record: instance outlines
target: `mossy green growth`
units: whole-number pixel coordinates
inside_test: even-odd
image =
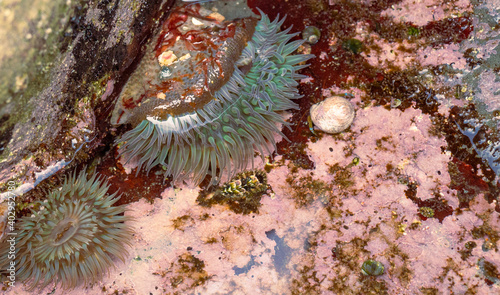
[[[424,287],[420,288],[421,295],[436,295],[440,294],[438,289],[437,288],[429,287]]]
[[[364,46],[362,42],[360,40],[356,39],[349,39],[345,41],[344,41],[342,45],[342,47],[346,50],[351,52],[355,54],[358,54],[362,52],[364,48]]]
[[[336,163],[332,165],[329,165],[328,173],[334,175],[335,183],[335,184],[339,186],[343,189],[347,189],[351,187],[355,184],[353,177],[353,173],[351,170],[352,167],[358,165],[355,163],[359,163],[359,158],[355,157],[357,158],[354,158],[353,162],[348,165],[344,167],[340,166],[340,164]]]
[[[434,217],[434,209],[433,209],[429,207],[420,207],[419,209],[419,213],[423,216],[427,218],[430,218]]]
[[[67,114],[67,119],[66,123],[68,128],[72,128],[77,125],[80,117],[84,116],[84,113],[92,109],[106,90],[107,83],[111,77],[109,72],[99,79],[90,83],[86,83],[88,86],[88,95],[74,101],[73,109],[75,113],[72,115]]]
[[[460,253],[461,257],[461,259],[465,261],[466,260],[472,255],[472,252],[475,247],[477,247],[477,243],[473,241],[470,241],[465,243],[464,248],[458,251]]]
[[[292,196],[297,206],[301,207],[309,205],[316,200],[320,200],[324,204],[330,203],[332,198],[332,185],[325,182],[321,180],[315,179],[310,175],[299,177],[296,173],[292,173],[287,177],[286,181],[290,186],[292,190]]]
[[[500,283],[500,273],[497,268],[494,264],[488,261],[483,258],[480,258],[477,263],[478,266],[482,273],[485,278],[493,284],[498,283]]]
[[[417,36],[421,33],[420,32],[419,28],[413,26],[409,26],[411,27],[408,27],[407,34],[410,36]]]
[[[472,236],[476,239],[480,239],[484,237],[485,237],[485,240],[489,240],[490,241],[494,244],[496,245],[499,240],[500,242],[500,236],[498,232],[486,222],[485,223],[478,227],[474,227],[471,231]]]
[[[214,276],[207,273],[204,261],[189,253],[183,253],[164,270],[160,272],[160,275],[166,279],[166,283],[175,291],[171,294],[192,294],[195,287],[203,285],[210,280]]]

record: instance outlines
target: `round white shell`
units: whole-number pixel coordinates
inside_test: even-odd
[[[338,96],[334,96],[328,98],[323,101],[313,105],[310,110],[311,119],[316,126],[323,131],[329,133],[338,133],[343,131],[351,125],[355,116],[355,111],[353,105],[349,101],[342,97]]]

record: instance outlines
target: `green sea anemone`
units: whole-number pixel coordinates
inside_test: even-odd
[[[379,276],[383,274],[385,269],[383,264],[380,262],[373,260],[366,260],[362,265],[361,270],[362,274],[368,276]]]
[[[123,222],[130,219],[123,215],[125,208],[121,206],[112,206],[119,198],[115,198],[116,194],[107,194],[109,186],[98,178],[95,174],[88,179],[86,173],[82,171],[77,178],[76,171],[72,176],[68,177],[60,188],[49,193],[46,200],[39,203],[40,207],[37,211],[33,210],[32,215],[23,217],[16,223],[15,251],[9,253],[9,249],[0,249],[0,270],[5,271],[15,261],[15,277],[17,281],[24,282],[31,290],[38,286],[42,288],[52,283],[61,284],[64,289],[73,288],[82,283],[92,283],[98,281],[107,273],[110,266],[114,265],[114,258],[118,258],[124,261],[126,256],[125,245],[130,243],[133,231]]]
[[[304,54],[298,55],[291,54],[305,41],[301,40],[289,41],[297,34],[287,34],[291,30],[279,31],[284,20],[277,19],[272,22],[262,12],[261,20],[251,17],[236,21],[217,24],[195,33],[191,29],[189,39],[173,24],[179,23],[179,18],[175,18],[175,22],[163,26],[170,29],[166,36],[171,38],[158,42],[156,56],[162,65],[156,65],[160,72],[153,82],[149,81],[143,85],[156,85],[154,90],[147,90],[140,100],[129,105],[122,101],[121,113],[115,112],[115,123],[130,123],[136,127],[125,133],[120,140],[119,152],[127,163],[133,158],[139,169],[144,168],[148,171],[158,165],[164,165],[167,175],[171,175],[175,181],[190,179],[191,184],[198,185],[207,175],[211,175],[211,184],[217,184],[225,171],[229,178],[246,168],[253,159],[256,150],[263,157],[276,149],[275,134],[283,135],[276,123],[289,125],[278,112],[299,107],[292,101],[301,97],[297,91],[298,79],[306,77],[296,73],[308,65],[302,64],[313,56]],[[211,47],[178,53],[176,45],[171,45],[172,36],[186,43],[193,39],[211,43]],[[194,70],[189,66],[182,66],[179,62],[208,53],[203,59],[197,62]],[[191,71],[205,69],[206,81],[199,83],[197,73],[190,76]],[[154,66],[147,66],[142,75],[151,77],[150,69]],[[189,48],[199,48],[201,43],[189,43]],[[187,76],[197,80],[186,82]],[[213,40],[223,38],[220,44]],[[212,32],[219,35],[209,37]],[[124,101],[131,98],[122,96]],[[135,105],[136,109],[131,109],[130,105]],[[177,56],[188,57],[183,59]]]

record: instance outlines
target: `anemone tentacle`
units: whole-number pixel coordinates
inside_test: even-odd
[[[125,246],[130,243],[132,236],[132,230],[124,222],[131,218],[122,215],[126,209],[122,206],[112,206],[119,198],[114,194],[107,194],[109,186],[98,178],[96,173],[87,180],[87,174],[82,172],[77,176],[76,172],[66,179],[61,187],[49,193],[46,200],[38,202],[41,209],[32,212],[32,216],[26,216],[20,219],[16,239],[15,255],[16,259],[16,280],[23,282],[32,290],[36,287],[44,287],[52,283],[59,284],[65,289],[71,289],[83,283],[86,284],[98,281],[107,273],[110,266],[114,265],[114,257],[124,261],[127,253]],[[2,270],[7,269],[9,249],[0,249],[0,265]]]
[[[125,133],[119,141],[120,145],[119,153],[127,163],[134,158],[140,171],[142,167],[148,171],[158,165],[163,165],[166,169],[165,175],[171,175],[175,181],[190,179],[192,184],[198,185],[207,174],[211,174],[211,184],[217,184],[225,170],[230,178],[246,168],[249,162],[253,164],[255,150],[263,157],[273,151],[269,146],[276,148],[274,133],[286,138],[276,124],[289,125],[278,112],[299,107],[293,100],[300,98],[297,87],[297,80],[306,77],[296,72],[308,65],[301,64],[313,56],[304,54],[293,55],[294,51],[302,44],[303,40],[289,41],[297,34],[289,34],[290,29],[279,31],[284,19],[276,18],[272,23],[265,14],[261,12],[261,18],[257,23],[252,38],[247,43],[235,65],[231,78],[219,89],[212,94],[214,99],[202,107],[192,112],[179,115],[168,115],[165,119],[154,116],[148,116],[133,129]],[[250,65],[250,69],[242,69]]]

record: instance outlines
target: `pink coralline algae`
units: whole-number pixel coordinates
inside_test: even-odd
[[[57,289],[55,294],[238,294],[500,294],[499,213],[496,167],[490,163],[496,155],[495,126],[477,117],[481,107],[495,107],[475,104],[477,97],[488,100],[495,88],[470,96],[478,87],[462,84],[477,76],[482,61],[492,62],[476,42],[485,40],[491,53],[498,42],[478,26],[474,14],[492,3],[487,1],[472,8],[468,0],[443,3],[434,0],[412,1],[332,1],[319,7],[308,1],[257,1],[250,1],[271,15],[283,12],[288,14],[284,27],[295,26],[282,32],[277,29],[281,21],[270,22],[264,17],[255,23],[252,15],[228,21],[223,8],[234,11],[237,1],[210,1],[208,7],[221,4],[206,14],[197,4],[183,7],[165,24],[173,34],[160,34],[146,54],[152,64],[141,65],[124,90],[112,120],[120,132],[132,127],[120,140],[121,160],[131,160],[127,167],[140,166],[135,181],[124,180],[127,185],[150,181],[161,182],[165,172],[178,180],[204,179],[202,189],[181,184],[143,185],[145,198],[138,196],[125,213],[127,223],[137,229],[125,266],[92,285],[68,292]],[[234,61],[231,77],[241,72],[241,79],[231,84],[230,79],[218,89],[196,79],[193,83],[223,101],[226,97],[217,95],[228,85],[256,84],[256,93],[242,86],[246,96],[217,116],[202,122],[217,123],[212,131],[207,123],[189,137],[182,137],[180,131],[193,130],[198,121],[187,121],[193,109],[204,109],[215,103],[202,93],[190,104],[185,100],[171,106],[180,113],[161,114],[162,108],[142,113],[135,111],[177,100],[156,89],[178,70],[174,65],[195,58],[199,40],[214,29],[224,35],[233,29],[245,31],[246,21],[255,26],[255,31],[239,54],[250,58]],[[309,107],[326,97],[346,94],[357,115],[349,128],[335,134],[313,131],[308,124]],[[287,120],[291,130],[280,129],[291,141],[278,143],[278,152],[261,159],[272,150],[280,132],[269,126],[255,126],[244,109],[261,115],[271,124],[279,123],[278,111],[297,108]],[[241,123],[252,123],[255,131],[270,130],[261,138],[245,136],[231,124],[234,137],[223,137],[225,114],[230,123],[241,117]],[[275,56],[270,53],[296,47],[301,52],[311,52],[320,57],[300,73],[309,76],[297,82],[297,71],[306,65],[287,62],[307,59],[292,54]],[[288,40],[288,30],[300,30],[308,26],[317,26],[323,34],[316,44]],[[266,25],[273,43],[258,54],[245,55],[253,40]],[[276,81],[284,71],[290,85],[287,100],[273,100],[281,88]],[[219,59],[201,56],[200,76],[205,77],[204,67],[225,73],[225,68],[210,62]],[[172,132],[165,131],[154,140],[147,141],[161,126],[154,120],[169,122]],[[244,168],[243,161],[225,166],[238,157],[254,162],[254,170],[237,173]],[[264,89],[256,82],[263,67],[270,82]],[[217,147],[228,148],[230,154],[211,152],[210,134]],[[174,39],[196,50],[178,51]],[[249,93],[270,96],[253,104]],[[179,89],[195,90],[178,86],[179,81],[171,81],[173,93]],[[6,294],[23,294],[19,287],[6,290]],[[238,176],[219,186],[219,181],[233,174]],[[242,198],[248,192],[258,192],[257,198]],[[147,148],[161,150],[160,156],[147,152]],[[286,67],[277,67],[282,57]],[[153,172],[141,174],[140,167]],[[473,25],[476,35],[468,36]],[[304,96],[298,99],[297,86]],[[470,38],[464,49],[463,38]],[[52,292],[51,285],[42,292]],[[133,144],[146,141],[134,149]]]

